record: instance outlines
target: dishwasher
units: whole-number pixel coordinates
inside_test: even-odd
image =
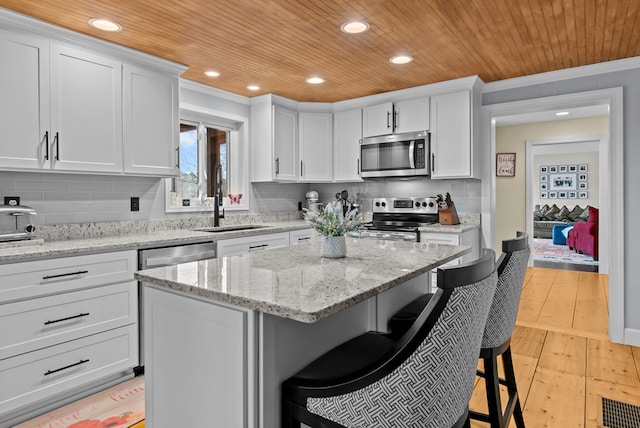
[[[184,263],[215,258],[217,251],[217,244],[214,240],[209,242],[203,242],[154,248],[140,249],[138,252],[138,269],[141,270],[167,266]],[[133,369],[135,374],[139,375],[144,373],[144,288],[140,282],[138,283],[139,335],[139,366]]]

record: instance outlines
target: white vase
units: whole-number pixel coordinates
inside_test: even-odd
[[[344,235],[340,236],[326,236],[322,235],[321,255],[322,257],[333,258],[341,258],[346,256],[347,249],[346,242],[346,238]]]

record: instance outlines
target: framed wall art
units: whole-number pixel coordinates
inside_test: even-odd
[[[496,158],[496,176],[511,177],[515,176],[515,171],[516,153],[497,153]]]
[[[550,174],[549,179],[549,190],[576,190],[576,174],[566,173],[561,174]]]

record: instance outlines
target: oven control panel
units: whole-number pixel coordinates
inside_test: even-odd
[[[406,198],[373,198],[373,213],[409,213],[432,214],[438,214],[438,208],[435,197],[410,197]]]

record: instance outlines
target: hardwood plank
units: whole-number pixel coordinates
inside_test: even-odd
[[[544,345],[538,364],[538,368],[555,371],[565,374],[573,374],[581,376],[586,376],[587,339],[571,335],[563,334],[548,331]]]
[[[571,328],[573,324],[574,307],[577,293],[577,278],[579,278],[579,273],[574,271],[559,271],[554,280],[537,320],[540,325],[552,325],[558,327]]]
[[[537,322],[540,314],[551,288],[558,271],[551,269],[537,268],[522,291],[518,313],[518,321],[533,322]]]
[[[607,341],[587,339],[587,371],[586,375],[595,379],[606,381],[621,385],[625,385],[640,389],[640,379],[638,376],[638,372],[631,347],[626,345],[616,344]]]
[[[640,347],[634,347],[632,346],[631,348],[634,358],[638,375],[640,379]]]
[[[540,329],[525,327],[516,325],[513,332],[511,346],[512,354],[515,355],[538,359],[542,350],[546,336],[547,331]]]
[[[579,277],[573,327],[578,330],[597,333],[607,333],[608,327],[608,313],[607,302],[604,288],[601,283],[599,274],[582,272]]]
[[[537,368],[523,412],[527,428],[548,427],[584,427],[585,397],[585,377],[576,374],[566,373],[559,375],[559,371]]]

